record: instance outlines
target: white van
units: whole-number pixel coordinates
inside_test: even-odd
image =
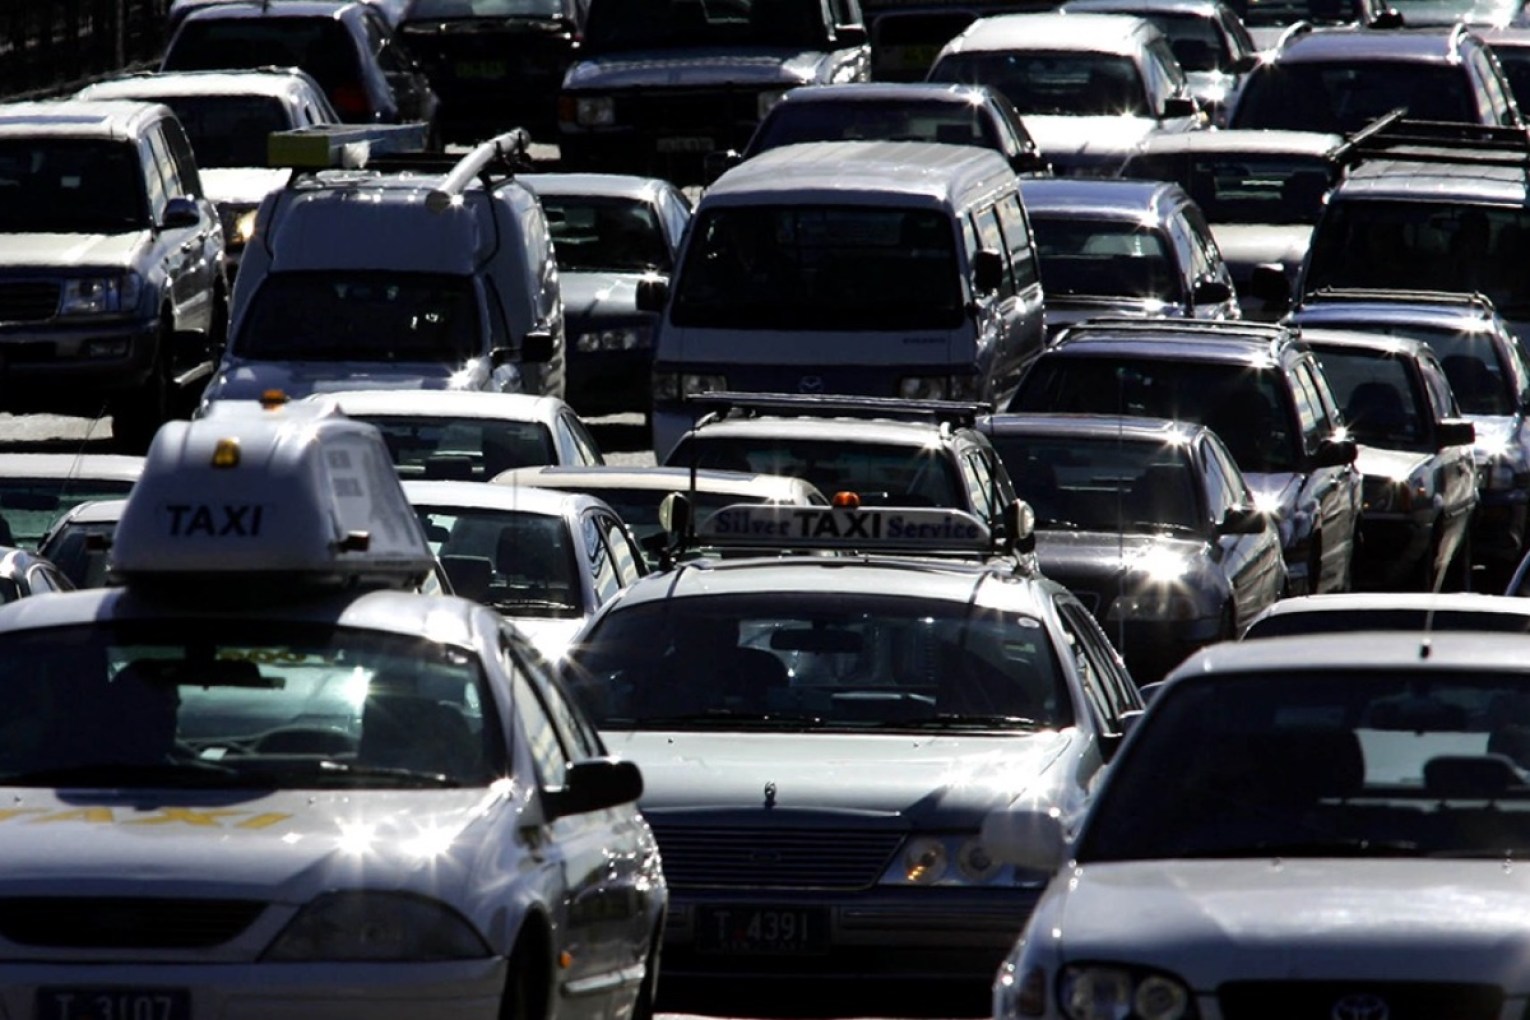
[[[1043,301],[1032,236],[1013,170],[998,152],[972,147],[902,142],[828,142],[788,146],[763,153],[724,174],[700,201],[672,286],[656,279],[640,286],[640,308],[662,312],[653,368],[654,453],[661,459],[698,416],[686,398],[717,390],[989,401],[1002,409],[1043,343]]]

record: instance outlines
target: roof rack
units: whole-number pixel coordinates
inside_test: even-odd
[[[1317,304],[1332,302],[1356,302],[1441,305],[1480,308],[1491,313],[1494,309],[1492,299],[1480,292],[1439,291],[1419,289],[1392,289],[1323,287],[1302,296],[1302,305]]]
[[[1507,127],[1451,122],[1407,119],[1406,108],[1398,108],[1356,133],[1331,152],[1331,158],[1344,165],[1351,165],[1367,159],[1388,159],[1407,162],[1441,163],[1518,168],[1530,168],[1530,131],[1523,127]]]
[[[1075,335],[1079,333],[1120,332],[1184,335],[1227,336],[1233,339],[1252,339],[1272,342],[1297,337],[1296,332],[1290,327],[1279,323],[1249,320],[1218,320],[1163,318],[1151,319],[1128,317],[1098,317],[1064,328],[1062,336]]]
[[[811,416],[904,420],[926,420],[949,424],[955,427],[972,427],[978,416],[992,413],[992,405],[986,402],[919,400],[864,396],[717,391],[688,397],[686,404],[712,411],[715,419],[737,412],[747,415],[769,412],[786,416]]]

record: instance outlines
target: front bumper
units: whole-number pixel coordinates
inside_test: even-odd
[[[435,1020],[490,1020],[497,1017],[506,976],[506,961],[500,957],[479,960],[419,963],[321,963],[299,964],[245,963],[0,963],[0,1005],[7,1020],[53,1020],[38,1011],[37,989],[44,988],[187,990],[190,997],[190,1020],[320,1020],[325,1017],[412,1020],[427,1016]]]
[[[130,321],[87,323],[58,327],[31,327],[0,330],[0,409],[19,412],[46,411],[92,415],[100,413],[104,398],[142,388],[151,373],[159,331],[157,322]],[[88,353],[92,346],[119,346],[126,343],[124,354],[99,356]]]
[[[664,982],[719,979],[786,978],[915,982],[974,982],[986,989],[1042,893],[1039,887],[881,888],[860,892],[787,890],[693,893],[671,889],[671,908],[666,924],[662,971]],[[698,949],[698,907],[726,907],[741,911],[752,907],[773,909],[822,908],[828,912],[829,928],[826,951],[813,954],[713,953]]]

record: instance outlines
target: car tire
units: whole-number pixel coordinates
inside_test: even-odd
[[[499,1020],[546,1020],[549,1012],[549,964],[546,958],[545,940],[532,933],[523,932],[508,962],[505,987],[501,997]]]
[[[175,388],[170,353],[174,340],[174,326],[167,316],[162,318],[155,340],[156,348],[148,377],[141,388],[113,402],[111,410],[113,419],[112,432],[114,447],[125,453],[141,454],[146,451],[159,427],[170,418]]]

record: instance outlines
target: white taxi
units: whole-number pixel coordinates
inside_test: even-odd
[[[323,405],[230,405],[160,430],[117,530],[108,565],[119,587],[34,598],[0,609],[0,855],[0,1015],[12,1018],[462,1017],[625,1018],[651,1010],[654,951],[667,896],[654,842],[634,804],[643,784],[635,765],[614,760],[518,632],[489,610],[462,599],[412,594],[433,560],[377,430]]]

